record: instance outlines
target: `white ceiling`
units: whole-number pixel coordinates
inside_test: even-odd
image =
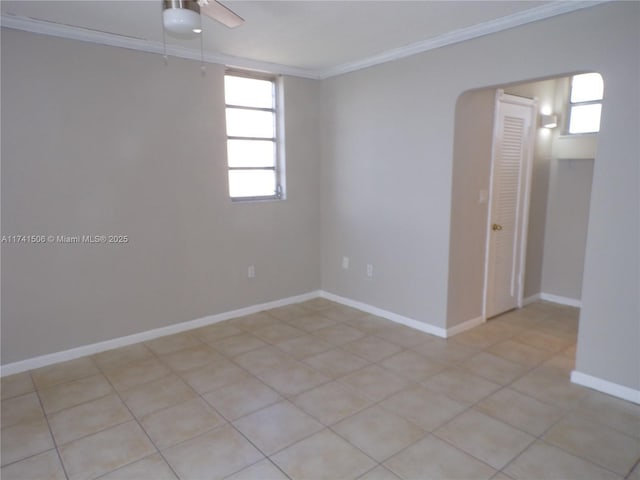
[[[208,60],[269,69],[319,78],[373,64],[408,54],[426,50],[592,5],[597,2],[508,1],[265,1],[232,0],[222,2],[245,19],[245,25],[230,30],[207,17],[203,20],[204,49]],[[162,46],[161,0],[117,1],[55,1],[3,0],[0,4],[4,26],[124,46],[157,52]],[[166,34],[166,41],[171,54],[199,59],[200,39],[179,39]]]

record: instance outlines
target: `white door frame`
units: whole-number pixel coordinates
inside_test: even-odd
[[[497,115],[499,102],[531,106],[533,110],[533,117],[530,127],[529,138],[525,139],[528,144],[526,149],[525,168],[522,216],[519,230],[516,226],[516,234],[519,235],[520,253],[518,260],[519,266],[519,273],[517,281],[517,308],[522,308],[523,304],[524,282],[529,213],[531,190],[531,180],[533,164],[533,158],[535,147],[535,136],[537,124],[537,98],[533,99],[506,94],[503,89],[497,89],[495,99],[493,136],[492,140],[489,197],[487,216],[486,234],[482,317],[486,323],[487,317],[487,307],[490,242],[491,237],[492,211],[494,191],[494,177],[495,151],[498,138],[497,129],[499,120]]]

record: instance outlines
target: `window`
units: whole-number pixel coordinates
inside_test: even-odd
[[[228,71],[225,75],[225,91],[228,171],[230,197],[234,200],[282,199],[283,192],[280,180],[279,143],[277,82],[275,77],[244,72]]]
[[[572,76],[569,111],[569,120],[568,133],[573,134],[594,133],[599,132],[600,126],[600,120],[603,96],[603,80],[600,74],[596,73],[589,73]]]

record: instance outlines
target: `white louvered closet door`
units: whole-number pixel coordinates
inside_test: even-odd
[[[535,116],[535,101],[505,94],[499,91],[497,96],[495,118],[488,238],[486,308],[486,319],[520,306],[522,301],[526,228],[528,220],[529,189],[533,143],[533,124]]]

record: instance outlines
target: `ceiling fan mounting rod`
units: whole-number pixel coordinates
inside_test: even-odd
[[[191,10],[199,14],[200,12],[200,7],[199,3],[195,0],[163,0],[163,9],[178,8]]]

